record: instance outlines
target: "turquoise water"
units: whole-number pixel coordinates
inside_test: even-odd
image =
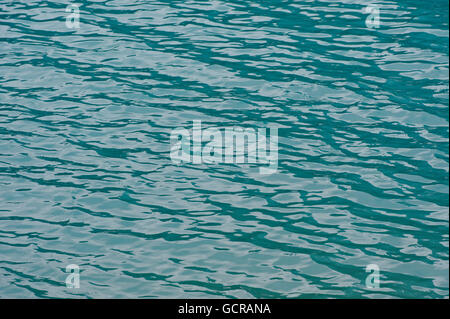
[[[374,1],[380,11],[379,28],[366,24],[366,1],[80,1],[80,29],[66,27],[66,1],[0,1],[0,297],[5,298],[224,298],[444,298],[449,296],[449,226],[448,1]],[[175,127],[190,128],[194,120],[201,120],[206,127],[278,128],[278,170],[269,176],[250,172],[250,166],[230,163],[203,164],[171,162],[170,135]],[[80,289],[66,287],[66,265],[77,264],[80,270]],[[366,265],[376,264],[380,271],[380,287],[366,286]]]

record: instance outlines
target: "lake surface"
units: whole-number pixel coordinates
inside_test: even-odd
[[[79,1],[79,29],[66,21],[68,1],[0,1],[0,298],[443,298],[449,298],[449,86],[448,77],[449,55],[448,1],[444,0],[375,1],[380,20],[365,9],[368,1]],[[264,175],[254,171],[256,164],[172,162],[170,136],[175,128],[190,128],[197,119],[206,127],[278,128],[278,159],[276,172]],[[72,263],[80,268],[80,289],[66,287],[66,267]],[[379,268],[380,287],[366,285],[368,264]]]

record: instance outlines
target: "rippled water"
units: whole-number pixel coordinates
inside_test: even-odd
[[[380,10],[380,28],[366,27],[365,1],[146,1],[142,0],[80,1],[80,29],[66,28],[66,1],[0,1],[0,198],[0,298],[68,297],[117,298],[143,297],[335,298],[349,297],[444,298],[449,296],[448,77],[448,2],[444,0],[375,1]],[[279,140],[278,172],[270,175],[250,174],[246,165],[173,163],[170,158],[170,132],[177,127],[191,128],[193,120],[201,120],[205,126],[278,127]],[[378,264],[382,280],[378,289],[366,288],[366,265]],[[66,265],[80,265],[80,289],[66,289]]]

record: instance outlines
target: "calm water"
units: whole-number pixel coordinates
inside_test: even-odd
[[[448,0],[375,1],[381,11],[379,29],[366,26],[365,1],[146,1],[142,0],[80,1],[80,29],[66,28],[66,1],[0,1],[0,298],[70,297],[113,298],[224,298],[444,298],[449,296],[449,223]],[[251,174],[246,164],[174,164],[170,158],[170,132],[177,127],[191,128],[193,120],[201,120],[205,126],[278,127],[278,171],[271,175]],[[81,270],[80,289],[66,288],[66,265],[77,264]],[[366,287],[366,265],[378,264],[381,276],[379,289]]]

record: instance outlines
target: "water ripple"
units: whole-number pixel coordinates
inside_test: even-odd
[[[365,24],[364,1],[219,1],[154,1],[130,0],[80,1],[81,29],[73,30],[65,27],[67,1],[0,1],[0,173],[1,195],[0,222],[0,298],[45,298],[136,298],[219,298],[356,298],[448,298],[449,243],[448,156],[448,1],[377,1],[381,17],[380,29],[368,29]],[[214,126],[279,127],[279,170],[271,175],[250,174],[245,166],[222,164],[173,164],[169,157],[171,129],[191,126],[194,119]],[[81,269],[81,289],[65,288],[65,266],[76,263]],[[381,286],[374,291],[365,286],[365,266],[376,263],[381,269]]]

